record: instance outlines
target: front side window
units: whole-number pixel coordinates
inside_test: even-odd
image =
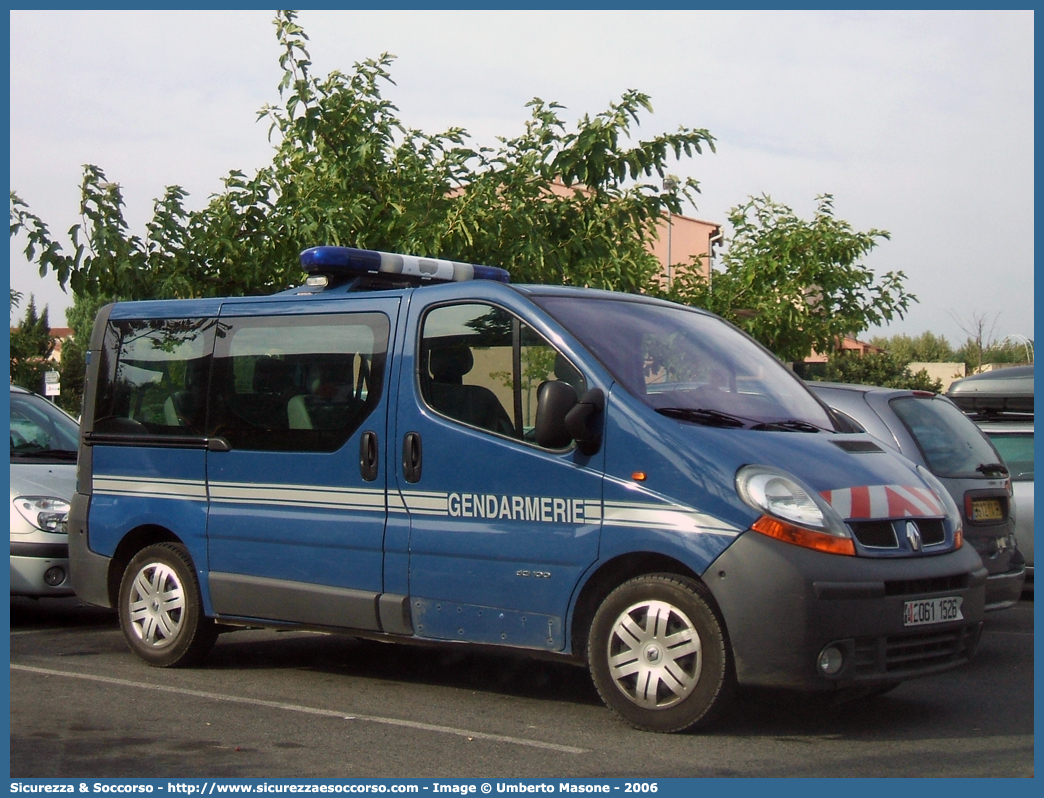
[[[10,445],[12,462],[65,462],[76,459],[79,432],[77,424],[67,415],[39,396],[11,392],[10,397]]]
[[[786,429],[833,429],[834,425],[825,410],[803,384],[776,359],[719,318],[678,307],[637,301],[555,296],[532,299],[554,317],[593,354],[631,395],[665,415],[726,426],[771,425]]]
[[[993,475],[979,467],[997,463],[998,457],[989,442],[970,419],[953,404],[945,400],[926,397],[909,396],[891,400],[889,404],[916,442],[929,468],[936,476],[945,477],[987,478]]]
[[[208,435],[227,439],[234,449],[253,450],[334,452],[342,446],[380,402],[390,325],[387,317],[377,312],[328,315],[222,319],[223,328],[215,349]]]
[[[534,443],[538,390],[545,381],[567,381],[581,397],[586,390],[586,382],[576,367],[527,324],[504,309],[484,304],[468,303],[435,308],[425,316],[422,327],[419,383],[426,403],[440,414],[470,426],[515,439]]]
[[[213,319],[157,319],[153,320],[110,320],[104,339],[93,432],[103,434],[182,436],[202,436],[204,427],[206,382],[217,321]]]

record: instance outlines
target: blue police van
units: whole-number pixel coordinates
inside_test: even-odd
[[[946,671],[971,659],[981,632],[986,572],[972,547],[963,546],[960,513],[932,474],[847,427],[765,348],[713,314],[651,298],[578,288],[511,285],[506,272],[492,267],[337,247],[303,251],[304,286],[272,296],[116,303],[101,309],[90,342],[77,485],[68,522],[72,580],[81,599],[116,609],[130,649],[153,666],[188,666],[207,654],[220,631],[241,627],[302,628],[425,644],[478,644],[553,653],[587,665],[606,705],[637,729],[680,732],[718,716],[737,684],[862,694],[884,691],[909,678]]]

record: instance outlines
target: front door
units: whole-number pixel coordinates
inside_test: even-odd
[[[209,511],[208,522],[209,582],[214,611],[219,615],[285,621],[323,626],[377,629],[375,597],[382,592],[383,540],[386,516],[387,410],[387,353],[398,310],[398,299],[361,298],[353,301],[229,304],[223,307],[215,350],[210,396],[208,471]]]
[[[400,380],[395,445],[403,454],[395,469],[399,504],[389,508],[409,516],[409,591],[414,631],[418,636],[560,650],[564,645],[564,616],[579,575],[597,558],[601,521],[602,453],[587,458],[572,447],[552,451],[536,445],[534,432],[537,390],[543,381],[568,380],[582,396],[587,381],[567,357],[518,314],[492,303],[460,302],[423,308],[415,295],[405,339],[418,342],[412,356],[404,359]]]

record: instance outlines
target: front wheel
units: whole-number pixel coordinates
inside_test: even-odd
[[[217,628],[214,620],[204,617],[199,583],[187,551],[178,543],[160,543],[145,548],[132,559],[124,572],[119,595],[119,615],[122,630],[130,648],[150,665],[161,667],[187,666],[195,663],[208,653],[217,638]]]
[[[679,732],[710,723],[730,699],[735,681],[726,634],[703,587],[696,581],[674,574],[649,574],[632,579],[614,590],[599,607],[590,629],[588,650],[589,666],[595,685],[607,706],[636,729],[661,732]]]

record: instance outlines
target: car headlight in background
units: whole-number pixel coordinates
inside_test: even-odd
[[[851,536],[842,519],[822,498],[804,486],[793,476],[779,469],[763,466],[753,465],[741,468],[736,477],[736,485],[739,496],[753,508],[765,514],[751,526],[755,531],[800,546],[830,553],[854,556],[855,550]]]
[[[67,529],[68,514],[70,506],[67,501],[54,497],[28,496],[21,496],[13,499],[13,505],[23,517],[34,527],[43,531],[55,533],[65,533]]]

